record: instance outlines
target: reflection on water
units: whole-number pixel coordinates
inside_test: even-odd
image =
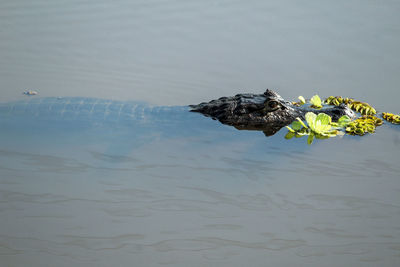
[[[0,262],[6,266],[340,266],[400,266],[400,206],[399,159],[400,137],[398,126],[386,124],[377,129],[377,134],[360,137],[347,136],[315,141],[311,147],[302,139],[284,140],[285,130],[267,138],[258,131],[240,131],[180,107],[173,117],[170,112],[157,113],[144,124],[137,119],[112,120],[113,116],[85,117],[75,116],[58,119],[62,110],[37,110],[29,116],[0,117]],[[0,6],[0,55],[2,62],[0,69],[1,102],[25,97],[21,92],[30,89],[39,91],[40,96],[78,96],[136,100],[165,105],[192,104],[242,92],[262,93],[266,87],[275,88],[288,100],[315,94],[352,96],[376,106],[379,111],[398,112],[398,88],[399,6],[398,2],[348,1],[299,3],[291,0],[277,2],[207,1],[50,1],[1,1]],[[110,114],[121,113],[117,106],[108,106]]]

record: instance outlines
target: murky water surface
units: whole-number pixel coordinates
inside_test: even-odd
[[[75,120],[48,120],[30,116],[10,117],[1,121],[0,140],[0,266],[347,266],[400,266],[400,128],[387,124],[377,129],[377,133],[360,138],[348,136],[316,141],[309,147],[304,139],[284,140],[285,130],[267,139],[261,132],[240,131],[199,115],[182,111],[172,119],[168,112],[145,123],[123,123],[97,118],[90,122]],[[400,3],[396,1],[249,1],[61,1],[1,1],[0,6],[0,77],[1,103],[23,99],[22,90],[38,90],[40,96],[78,96],[146,102],[155,105],[186,105],[243,92],[260,92],[267,88],[276,89],[285,99],[295,99],[299,94],[309,97],[315,94],[352,96],[372,104],[380,111],[399,113],[399,92]]]

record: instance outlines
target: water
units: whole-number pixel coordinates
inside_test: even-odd
[[[285,130],[267,139],[261,132],[239,131],[196,114],[168,127],[113,125],[101,122],[95,125],[84,125],[73,122],[38,122],[27,117],[0,129],[0,266],[245,266],[400,266],[400,204],[399,159],[400,129],[385,123],[374,135],[317,140],[309,147],[304,139],[284,140]],[[61,1],[1,1],[0,6],[0,78],[1,102],[25,99],[21,92],[28,89],[38,90],[40,96],[77,96],[144,101],[154,105],[186,105],[243,92],[260,92],[266,88],[276,89],[285,99],[295,99],[299,95],[310,97],[316,93],[323,97],[333,95],[351,96],[370,103],[379,111],[398,113],[399,86],[400,5],[399,1],[309,1],[302,3],[295,1],[130,1]]]

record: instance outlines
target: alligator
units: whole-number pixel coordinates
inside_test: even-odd
[[[286,101],[274,91],[268,89],[262,94],[238,94],[232,97],[222,97],[216,100],[188,106],[151,106],[144,103],[106,100],[102,99],[74,97],[65,97],[33,98],[26,100],[0,104],[0,117],[2,124],[19,123],[15,118],[22,117],[27,121],[32,120],[36,125],[38,121],[68,122],[66,121],[82,122],[81,125],[89,125],[95,123],[112,123],[116,125],[130,125],[133,121],[140,126],[149,126],[161,128],[171,127],[179,122],[185,123],[188,128],[195,125],[199,129],[205,122],[194,117],[194,111],[219,121],[223,124],[233,126],[237,129],[244,130],[260,130],[267,136],[275,134],[278,130],[294,121],[297,117],[304,118],[305,114],[310,111],[317,113],[323,112],[331,116],[333,121],[337,121],[342,115],[347,115],[351,118],[355,118],[355,113],[344,104],[318,110],[303,106],[297,106],[290,102]]]
[[[262,94],[238,94],[232,97],[222,97],[218,99],[190,106],[193,112],[198,112],[217,120],[224,124],[231,125],[238,129],[255,130],[262,130],[266,136],[273,135],[283,127],[289,125],[297,118],[304,119],[306,113],[311,111],[317,114],[322,112],[327,114],[331,117],[333,121],[337,121],[341,116],[346,115],[353,119],[357,115],[344,103],[340,105],[321,109],[313,109],[308,106],[297,106],[291,102],[286,101],[278,94],[272,90],[268,89]]]

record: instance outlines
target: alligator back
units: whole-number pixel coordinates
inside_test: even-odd
[[[141,140],[142,143],[151,140],[163,138],[175,138],[201,136],[214,136],[222,132],[231,132],[235,130],[230,127],[222,125],[196,113],[190,112],[188,106],[152,106],[142,102],[124,101],[116,101],[103,99],[74,97],[66,97],[60,98],[53,97],[49,98],[31,98],[19,101],[4,103],[0,103],[0,145],[8,142],[17,143],[27,142],[31,143],[40,142],[47,144],[49,139],[67,141],[91,142],[95,139],[112,143],[119,142],[122,146],[128,142]]]
[[[89,98],[66,97],[64,98],[30,98],[25,100],[6,103],[0,103],[0,150],[7,150],[34,153],[42,153],[58,155],[68,153],[68,151],[80,151],[84,150],[106,152],[115,155],[129,155],[133,150],[159,142],[161,144],[175,140],[179,143],[186,142],[185,140],[200,140],[217,142],[217,140],[226,139],[235,129],[216,122],[197,113],[190,112],[187,106],[152,106],[141,102],[117,101]]]
[[[102,122],[119,122],[121,123],[134,121],[143,123],[148,122],[172,120],[183,119],[189,115],[188,107],[184,106],[151,106],[147,104],[139,102],[134,102],[116,101],[104,99],[73,97],[65,97],[61,98],[51,97],[49,98],[32,98],[27,100],[4,103],[0,103],[0,118],[3,120],[14,120],[18,118],[24,118],[42,121],[46,120],[59,121],[81,121],[101,123]]]

